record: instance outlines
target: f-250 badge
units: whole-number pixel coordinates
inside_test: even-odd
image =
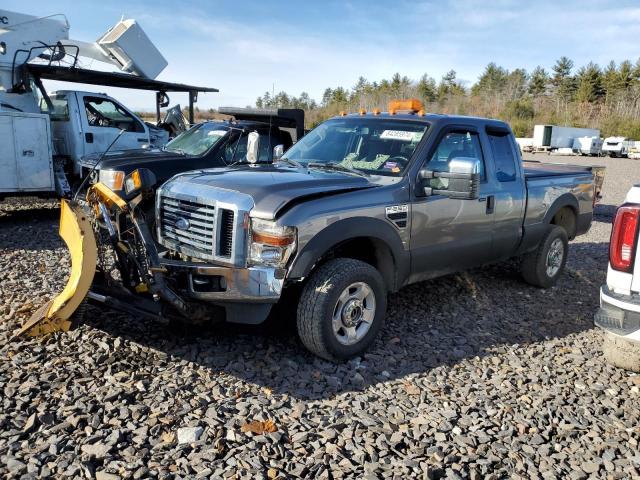
[[[403,204],[401,205],[386,206],[386,216],[397,228],[402,229],[406,228],[407,224],[408,212],[408,204]]]

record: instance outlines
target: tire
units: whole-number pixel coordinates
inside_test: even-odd
[[[561,227],[554,225],[549,225],[548,229],[536,250],[525,255],[522,260],[521,271],[524,281],[535,286],[543,288],[549,288],[553,286],[562,273],[566,265],[568,250],[568,240],[566,231]],[[562,247],[560,259],[557,258],[557,249]],[[555,254],[551,252],[552,248]]]
[[[617,367],[636,372],[640,372],[640,343],[631,341],[609,332],[604,331],[603,350],[605,361]]]
[[[348,258],[335,258],[320,266],[310,277],[303,289],[297,309],[297,331],[300,339],[307,349],[319,357],[335,362],[345,360],[361,354],[371,345],[383,325],[387,307],[386,288],[382,276],[374,267],[361,261]]]

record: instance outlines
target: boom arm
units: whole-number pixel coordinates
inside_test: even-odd
[[[69,22],[63,14],[40,17],[18,13],[0,9],[0,86],[7,90],[11,88],[14,80],[11,76],[11,71],[17,66],[43,54],[48,50],[47,46],[53,46],[59,43],[68,46],[78,46],[78,55],[84,57],[117,66],[120,70],[147,78],[156,78],[168,63],[135,20],[122,20],[100,37],[96,43],[69,39]]]

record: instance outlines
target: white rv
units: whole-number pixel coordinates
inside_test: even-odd
[[[573,145],[572,149],[574,153],[581,155],[598,156],[601,154],[602,150],[603,140],[598,137],[579,137],[574,139]]]
[[[634,142],[625,137],[609,137],[604,140],[604,143],[602,149],[604,155],[608,155],[611,157],[625,157],[628,155],[629,149]]]

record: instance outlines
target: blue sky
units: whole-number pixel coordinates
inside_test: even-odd
[[[71,24],[70,37],[80,40],[94,40],[123,16],[136,19],[169,62],[159,79],[219,88],[221,93],[201,95],[200,108],[253,105],[256,97],[273,88],[297,95],[304,90],[317,100],[326,86],[352,86],[361,74],[370,80],[386,78],[397,72],[415,79],[426,73],[438,79],[449,69],[457,70],[459,78],[472,84],[487,64],[492,61],[508,69],[523,67],[529,70],[540,64],[549,70],[558,57],[565,54],[579,66],[592,60],[602,65],[610,60],[637,59],[640,55],[640,2],[628,0],[608,1],[601,0],[533,1],[498,0],[422,1],[337,1],[177,0],[79,1],[59,0],[55,2],[36,0],[25,2],[5,0],[2,7],[17,12],[41,15],[65,13]],[[88,87],[92,90],[106,91],[134,109],[153,109],[154,94]],[[187,103],[185,96],[174,94],[172,102]]]

